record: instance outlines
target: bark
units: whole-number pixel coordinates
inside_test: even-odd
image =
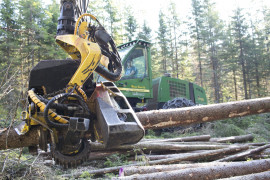
[[[208,122],[228,118],[238,117],[255,114],[270,112],[270,97],[266,97],[268,98],[264,98],[249,100],[234,102],[192,107],[182,108],[176,109],[158,110],[143,112],[135,113],[138,117],[145,129],[154,129],[177,126],[193,124],[194,123]],[[0,135],[0,149],[13,148],[23,147],[30,146],[38,144],[38,135],[37,130],[31,129],[26,135],[22,136],[18,136],[14,130],[10,130],[10,134],[8,137],[8,145],[6,148],[6,135],[2,132]]]
[[[124,145],[116,147],[111,148],[110,150],[116,150],[114,151],[121,150],[129,150],[138,149],[149,150],[154,151],[152,150],[159,151],[167,151],[165,150],[173,151],[171,150],[180,151],[184,151],[203,150],[210,150],[226,148],[231,147],[237,147],[239,146],[223,145],[190,145],[162,143],[151,143],[146,142],[142,143],[138,143],[133,145]],[[93,151],[108,150],[103,144],[97,143],[91,143],[91,148]]]
[[[265,97],[267,98],[263,98],[248,100],[233,102],[216,104],[201,106],[190,107],[184,108],[171,109],[161,110],[155,110],[143,112],[135,113],[138,117],[145,129],[155,129],[169,127],[179,126],[192,124],[196,123],[196,124],[200,123],[207,122],[229,118],[240,117],[248,115],[263,113],[270,112],[270,97]]]
[[[244,152],[239,153],[234,155],[229,156],[222,159],[216,160],[219,162],[224,162],[231,161],[241,158],[248,156],[252,154],[254,154],[262,151],[268,148],[270,148],[270,144],[266,144],[268,145],[264,145],[264,146],[249,150],[248,150]]]
[[[187,155],[196,154],[194,153],[183,153],[179,154],[173,154],[157,155],[142,155],[136,157],[139,159],[139,160],[142,159],[148,158],[146,159],[150,160],[157,160],[170,158],[175,157],[181,157],[179,156],[185,157]]]
[[[177,170],[165,172],[158,172],[140,175],[129,176],[118,179],[151,179],[163,179],[170,180],[174,179],[189,180],[198,180],[198,179],[202,180],[206,179],[209,180],[221,178],[225,178],[234,176],[245,175],[252,173],[257,173],[261,172],[266,171],[270,168],[270,161],[269,159],[267,160],[259,160],[243,162],[235,162],[219,165],[214,165],[209,167],[205,167]]]
[[[243,145],[245,146],[231,147],[221,149],[208,151],[200,153],[193,154],[187,155],[183,157],[183,156],[169,158],[160,160],[151,161],[150,160],[149,165],[166,164],[177,163],[175,162],[186,161],[202,159],[208,159],[213,157],[220,156],[236,152],[248,149],[248,146],[247,146]]]
[[[18,148],[23,147],[34,146],[38,144],[39,142],[39,127],[33,127],[30,132],[29,132],[24,135],[19,136],[13,128],[12,127],[8,133],[8,129],[0,133],[0,150],[12,148]]]
[[[210,141],[214,142],[218,142],[222,143],[225,142],[229,143],[242,142],[252,141],[254,138],[254,136],[250,134],[246,135],[240,136],[235,136],[220,138],[211,138]]]
[[[226,148],[217,150],[213,150],[208,152],[199,153],[201,154],[188,155],[184,157],[183,156],[170,158],[163,160],[158,160],[146,162],[141,162],[128,165],[114,167],[101,169],[96,170],[86,171],[90,174],[94,174],[98,175],[99,174],[103,174],[107,173],[116,172],[120,170],[120,169],[124,169],[128,167],[139,166],[151,165],[164,164],[174,163],[176,162],[190,160],[196,160],[202,158],[206,158],[216,156],[222,154],[226,154],[235,152],[243,150],[248,148],[248,146],[239,146],[241,147]],[[62,176],[65,177],[71,177],[71,176],[76,178],[80,176],[81,174],[82,173],[78,173],[74,174],[66,174]]]
[[[183,142],[198,141],[210,141],[208,140],[212,137],[209,135],[202,135],[200,136],[181,137],[177,138],[159,139],[145,139],[142,141],[140,142]]]
[[[178,164],[164,165],[146,166],[136,166],[124,168],[124,175],[127,176],[133,175],[136,174],[145,174],[159,172],[170,171],[183,169],[192,168],[197,168],[213,166],[222,165],[226,165],[229,163],[225,162],[208,162],[210,163],[205,163],[187,164]]]
[[[229,178],[224,178],[219,180],[269,180],[270,178],[270,172],[268,171],[264,171],[266,172],[263,172],[251,174],[246,175],[242,176],[238,176]]]

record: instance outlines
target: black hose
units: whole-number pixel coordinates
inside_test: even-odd
[[[59,94],[55,96],[50,100],[48,102],[44,110],[44,118],[49,127],[53,127],[62,129],[64,128],[66,128],[70,125],[69,124],[65,124],[57,123],[54,122],[49,119],[49,115],[48,113],[50,108],[54,102],[55,101],[60,98],[63,98],[68,96],[70,94],[68,93],[61,93],[63,94]]]
[[[86,103],[83,99],[83,98],[76,94],[71,94],[71,92],[68,93],[63,93],[55,96],[50,100],[48,102],[44,110],[44,118],[48,125],[48,126],[58,128],[66,128],[70,125],[69,124],[65,124],[57,123],[54,122],[49,119],[49,113],[48,113],[50,108],[51,108],[55,101],[61,98],[72,97],[77,98],[80,103],[85,110],[86,110],[90,117],[91,114]]]
[[[51,105],[51,108],[59,110],[64,110],[62,111],[68,110],[68,106],[66,104],[54,103]],[[48,104],[49,100],[41,96],[37,96],[40,100],[41,101],[45,103],[46,104]]]

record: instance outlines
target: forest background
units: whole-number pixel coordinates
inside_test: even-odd
[[[202,86],[206,90],[209,103],[216,103],[269,96],[270,86],[270,4],[267,0],[249,1],[254,4],[253,9],[236,6],[226,19],[222,18],[217,9],[214,0],[189,0],[190,5],[186,15],[181,13],[174,1],[168,2],[166,6],[160,9],[155,23],[148,20],[139,18],[131,5],[126,4],[119,6],[119,0],[91,0],[88,10],[99,19],[114,39],[117,45],[139,38],[152,43],[152,69],[154,77],[160,77],[165,73],[170,73],[173,77],[190,81]],[[59,15],[59,1],[53,0],[45,3],[40,0],[0,0],[0,7],[0,106],[0,119],[13,119],[18,115],[11,112],[26,108],[18,102],[27,99],[27,88],[28,76],[31,69],[38,61],[49,59],[66,59],[67,55],[61,48],[56,45],[54,38],[56,34],[57,22]],[[157,26],[150,26],[151,22]]]

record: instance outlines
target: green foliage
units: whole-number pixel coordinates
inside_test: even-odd
[[[106,161],[104,163],[105,166],[108,167],[120,166],[121,165],[127,164],[129,163],[126,155],[115,153],[117,154],[114,154],[108,157],[106,157]]]
[[[233,124],[220,122],[219,121],[215,123],[214,132],[217,137],[222,137],[235,136],[244,135],[245,133],[246,132],[237,126]]]
[[[151,42],[151,33],[152,31],[149,26],[148,27],[146,22],[145,20],[143,26],[141,30],[138,34],[138,35],[137,39],[141,39],[146,41]]]
[[[135,38],[135,34],[137,30],[137,22],[134,16],[133,15],[134,13],[132,12],[130,7],[128,7],[125,13],[126,15],[126,19],[124,23],[126,32],[125,36],[126,35],[128,39],[128,41],[134,40]]]
[[[84,171],[80,176],[80,178],[87,179],[91,179],[93,176],[93,174],[91,174],[87,171]]]

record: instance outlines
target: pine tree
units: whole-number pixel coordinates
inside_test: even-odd
[[[62,59],[67,57],[66,53],[62,50],[62,48],[58,46],[55,42],[55,37],[57,28],[58,18],[60,13],[59,9],[60,5],[55,1],[57,0],[53,0],[51,4],[48,5],[45,9],[45,13],[46,15],[43,22],[43,28],[42,32],[43,34],[42,49],[39,50],[41,55],[41,59]]]
[[[212,86],[214,90],[214,98],[216,103],[219,103],[221,99],[220,78],[220,71],[219,48],[219,44],[221,41],[222,33],[222,29],[223,25],[221,21],[218,16],[217,12],[214,9],[214,3],[213,3],[209,0],[204,0],[204,6],[207,7],[206,17],[205,22],[205,42],[207,47],[206,51],[209,58],[212,71]]]
[[[151,33],[152,31],[148,25],[147,27],[147,24],[145,20],[144,21],[143,26],[141,30],[138,34],[138,37],[136,38],[151,42],[151,37],[152,37]]]
[[[19,46],[18,43],[18,39],[17,41],[20,32],[18,28],[15,10],[16,10],[16,5],[14,2],[7,0],[3,0],[1,4],[0,17],[0,22],[1,26],[0,33],[0,50],[1,54],[0,65],[1,69],[6,69],[7,67],[5,76],[1,76],[1,81],[2,80],[4,80],[2,78],[8,78],[9,74],[9,69],[17,63],[15,62],[14,61],[14,56],[16,56],[16,48],[17,50]]]
[[[246,42],[247,26],[245,23],[245,19],[242,13],[243,9],[242,9],[238,7],[234,12],[234,16],[232,17],[233,21],[233,27],[234,35],[236,39],[236,43],[238,44],[239,52],[239,62],[241,66],[242,70],[242,74],[244,91],[244,95],[245,99],[248,99],[247,82],[247,73],[246,64],[247,64],[245,55],[244,48]]]
[[[105,4],[104,9],[107,13],[107,15],[104,22],[105,26],[109,29],[108,31],[111,35],[114,40],[117,40],[119,37],[118,30],[119,32],[119,26],[118,26],[120,22],[120,17],[119,19],[118,13],[117,6],[116,6],[114,1],[112,0],[105,0],[104,2]]]
[[[137,23],[135,17],[131,14],[133,14],[131,10],[131,8],[127,8],[127,11],[125,12],[126,16],[126,19],[124,23],[125,26],[124,27],[126,32],[125,35],[128,39],[128,41],[130,41],[135,38],[135,34],[137,30]]]
[[[194,24],[192,24],[190,30],[191,28],[192,33],[191,36],[194,41],[194,49],[196,52],[198,64],[199,74],[199,81],[201,86],[203,87],[203,68],[202,57],[204,42],[204,24],[205,10],[202,3],[202,0],[192,0],[192,19]]]
[[[167,67],[168,47],[168,38],[167,36],[168,32],[168,28],[165,22],[164,15],[164,14],[160,9],[159,16],[159,28],[157,34],[158,34],[157,38],[159,46],[161,50],[160,55],[162,60],[161,61],[162,67],[161,71],[164,73],[167,73],[168,70]]]

